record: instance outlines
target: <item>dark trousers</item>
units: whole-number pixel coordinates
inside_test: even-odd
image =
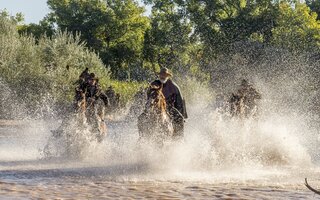
[[[170,108],[169,111],[170,118],[172,122],[174,131],[173,133],[173,137],[179,139],[177,138],[182,138],[184,135],[184,118],[182,114],[175,108]]]

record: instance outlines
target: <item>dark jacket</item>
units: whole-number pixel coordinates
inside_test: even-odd
[[[169,111],[173,108],[177,109],[182,115],[184,118],[188,118],[187,112],[186,109],[185,101],[181,93],[180,89],[176,83],[175,83],[170,79],[164,84],[162,84],[163,88],[162,90],[163,94],[165,97],[167,106]],[[156,81],[159,82],[159,80]]]
[[[86,98],[98,98],[101,92],[100,86],[98,84],[92,85],[88,84],[86,87]]]

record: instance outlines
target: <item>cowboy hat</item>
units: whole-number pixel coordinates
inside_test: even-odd
[[[165,68],[161,68],[159,74],[165,74],[171,76],[172,76],[172,74],[168,68],[164,67]]]

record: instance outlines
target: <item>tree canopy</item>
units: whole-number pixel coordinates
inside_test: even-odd
[[[168,67],[178,72],[197,71],[220,54],[225,54],[232,45],[237,42],[256,42],[295,52],[318,52],[320,44],[319,40],[320,34],[319,17],[320,5],[319,1],[309,0],[302,2],[291,0],[237,0],[233,1],[229,0],[144,0],[145,5],[151,8],[151,16],[145,16],[145,8],[133,0],[48,0],[48,4],[51,11],[39,24],[32,24],[20,26],[20,33],[31,33],[38,38],[44,33],[48,36],[54,35],[57,30],[67,30],[75,35],[81,33],[80,39],[100,56],[106,66],[110,67],[113,78],[125,80],[125,79],[144,80],[151,76],[162,66]]]
[[[114,77],[123,78],[128,78],[128,73],[131,67],[141,64],[140,63],[144,38],[144,34],[149,25],[149,21],[147,17],[143,16],[144,8],[139,6],[138,3],[133,0],[108,0],[104,1],[98,0],[48,0],[48,5],[51,10],[47,17],[48,20],[57,25],[60,30],[66,30],[74,34],[81,33],[81,39],[86,42],[87,46],[93,49],[99,54],[106,65],[110,67]],[[46,27],[44,24],[42,27]]]

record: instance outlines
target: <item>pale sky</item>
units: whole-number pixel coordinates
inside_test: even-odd
[[[28,23],[38,23],[49,11],[47,4],[46,5],[47,0],[0,0],[0,10],[6,9],[9,13],[9,14],[14,15],[19,12],[23,13],[24,14],[25,22]]]
[[[0,10],[6,9],[9,13],[9,14],[14,15],[19,12],[24,13],[25,23],[38,23],[49,11],[49,9],[46,4],[47,0],[0,0]]]

